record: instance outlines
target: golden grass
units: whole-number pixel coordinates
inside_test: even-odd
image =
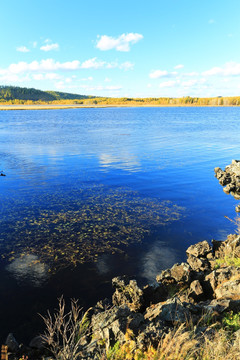
[[[122,345],[117,344],[105,354],[101,358],[101,360],[240,360],[240,338],[236,340],[230,332],[224,329],[216,330],[212,328],[213,335],[202,335],[197,337],[192,331],[188,331],[185,325],[181,325],[181,326],[170,331],[164,336],[162,338],[156,350],[151,346],[145,351],[138,349],[132,335],[131,331],[127,329],[126,338],[126,342]]]

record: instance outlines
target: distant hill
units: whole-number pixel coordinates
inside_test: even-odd
[[[87,96],[75,94],[71,94],[62,92],[48,91],[43,91],[32,88],[26,88],[11,86],[0,86],[0,100],[6,100],[6,101],[18,99],[19,100],[45,101],[63,100],[84,99],[95,98],[92,96]]]
[[[51,91],[47,91],[45,92],[55,97],[55,100],[70,99],[68,100],[79,99],[83,99],[96,98],[93,96],[88,96],[75,94],[60,92]]]

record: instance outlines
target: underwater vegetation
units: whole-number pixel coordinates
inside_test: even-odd
[[[155,227],[164,226],[169,223],[180,219],[184,214],[185,209],[167,200],[162,201],[158,199],[148,198],[140,196],[138,192],[124,188],[110,189],[102,185],[91,188],[82,189],[63,194],[59,191],[54,194],[43,194],[32,200],[31,204],[11,203],[11,211],[0,219],[0,251],[2,258],[10,262],[23,258],[33,259],[33,265],[40,264],[46,264],[49,273],[55,272],[63,268],[90,261],[97,261],[99,254],[122,252],[128,245],[142,241]]]

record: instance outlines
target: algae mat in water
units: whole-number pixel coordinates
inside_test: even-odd
[[[149,234],[154,227],[163,226],[179,219],[184,213],[184,209],[169,201],[161,201],[157,199],[142,197],[137,192],[123,188],[111,189],[105,186],[96,186],[90,189],[75,190],[70,193],[60,193],[39,195],[27,206],[17,201],[11,205],[11,212],[1,219],[0,248],[2,256],[10,262],[17,261],[21,265],[21,258],[25,259],[27,255],[29,265],[40,266],[44,263],[50,273],[68,266],[72,266],[89,261],[97,261],[98,256],[103,253],[114,253],[122,251],[130,244],[141,242],[145,235]]]

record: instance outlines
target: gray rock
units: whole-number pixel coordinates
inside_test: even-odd
[[[112,280],[112,284],[116,289],[112,297],[112,301],[113,305],[117,306],[126,305],[133,311],[142,311],[144,307],[144,303],[143,292],[138,286],[136,280],[130,280],[130,282],[127,278],[117,277]]]
[[[34,337],[31,341],[30,340],[29,347],[41,350],[42,349],[46,348],[46,341],[45,341],[43,336],[38,336]]]
[[[125,304],[124,306],[116,307],[116,306],[110,309],[92,316],[91,323],[91,331],[93,335],[92,341],[88,347],[94,350],[100,340],[105,340],[107,348],[114,345],[118,341],[123,344],[127,328],[131,329],[132,331],[137,332],[140,326],[144,322],[144,318],[142,314],[132,312]]]
[[[214,299],[208,304],[204,307],[206,312],[212,312],[223,313],[223,312],[232,310],[235,312],[240,310],[240,300],[222,299]]]
[[[217,299],[225,298],[230,299],[240,299],[240,279],[236,279],[238,280],[234,280],[228,281],[223,283],[215,289],[215,295]]]
[[[215,171],[215,175],[219,181],[219,183],[223,186],[227,185],[226,186],[223,190],[225,193],[230,194],[236,199],[239,200],[240,198],[240,169],[239,160],[232,160],[232,163],[226,167],[224,171],[223,170],[219,168],[215,168],[214,171]],[[239,211],[240,209],[239,207],[236,207],[236,211]]]
[[[204,296],[204,292],[201,284],[199,280],[194,280],[190,285],[190,290],[189,297],[193,298],[196,301],[200,301]]]
[[[210,265],[208,260],[204,258],[199,258],[192,255],[188,255],[187,261],[190,266],[192,270],[199,272],[208,270],[209,268],[210,270]]]
[[[206,257],[212,250],[209,244],[206,240],[203,241],[198,243],[194,245],[191,245],[186,251],[187,255],[191,255],[195,257],[202,258]]]
[[[191,276],[190,268],[189,264],[185,263],[178,264],[178,263],[174,265],[173,266],[173,267],[164,271],[162,271],[162,273],[156,277],[157,282],[163,282],[161,283],[172,281],[170,280],[175,280],[173,281],[179,283],[183,283],[185,284],[190,282],[190,274]]]
[[[146,285],[143,289],[143,293],[144,303],[146,308],[153,304],[155,304],[166,300],[167,298],[168,293],[166,288],[161,282],[160,284],[152,285]]]
[[[155,322],[146,322],[140,329],[139,335],[137,336],[136,341],[137,347],[140,349],[145,350],[150,346],[154,346],[157,348],[162,337],[167,332],[169,328],[166,326],[164,321],[159,320]]]
[[[232,267],[234,266],[230,266],[228,267],[222,268],[215,270],[214,269],[211,273],[207,275],[205,279],[210,285],[214,293],[216,289],[216,288],[220,286],[221,284],[226,282],[230,280],[231,278],[236,276],[239,277],[240,277],[240,268]]]
[[[160,320],[175,323],[181,323],[185,322],[190,318],[190,314],[189,310],[184,307],[182,302],[180,302],[178,298],[172,298],[174,299],[170,299],[163,303],[160,303],[147,309],[144,315],[145,320],[153,321]]]
[[[19,349],[19,345],[17,341],[12,333],[9,333],[6,339],[5,344],[6,345],[8,346],[8,350],[11,352],[15,352],[14,353],[18,351]]]

